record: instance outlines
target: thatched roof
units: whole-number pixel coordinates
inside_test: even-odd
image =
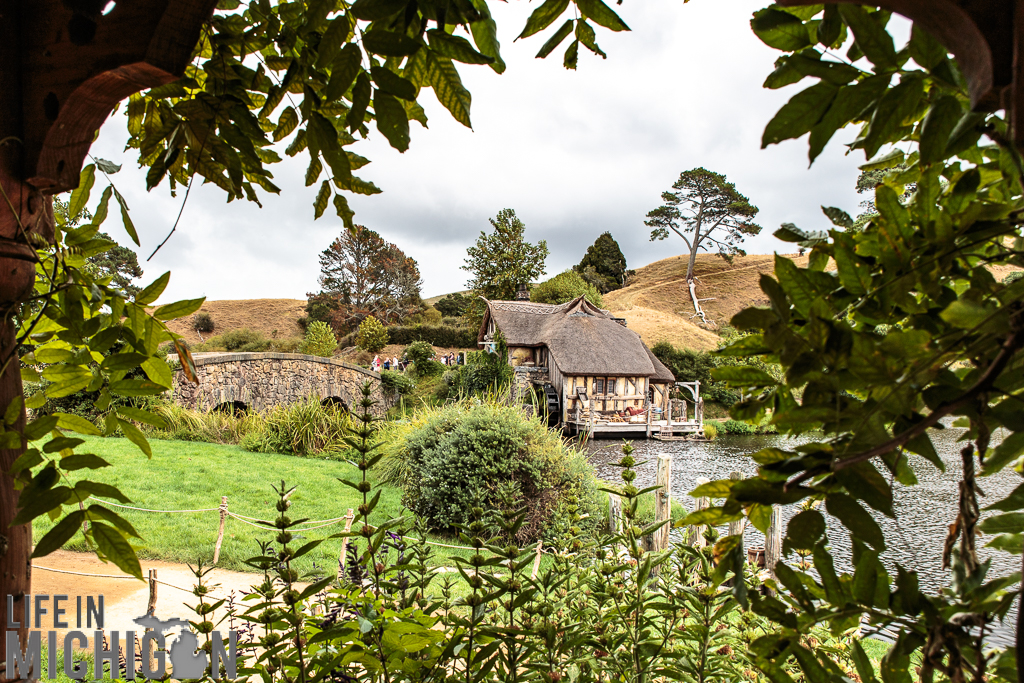
[[[484,341],[491,320],[505,337],[509,346],[546,347],[562,372],[571,375],[645,376],[664,383],[674,381],[672,374],[647,348],[637,334],[620,323],[607,311],[592,305],[582,296],[566,304],[554,305],[515,301],[487,301],[487,307],[477,340]]]

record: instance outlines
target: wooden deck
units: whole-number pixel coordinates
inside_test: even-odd
[[[595,420],[592,425],[589,421],[569,420],[566,424],[574,433],[585,434],[590,434],[595,437],[608,436],[615,436],[623,434],[647,434],[648,426],[646,422],[622,422],[602,420]],[[650,432],[651,438],[666,440],[679,440],[696,436],[703,437],[703,424],[696,421],[674,421],[670,423],[664,420],[650,422]]]

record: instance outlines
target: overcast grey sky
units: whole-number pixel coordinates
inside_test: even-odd
[[[605,61],[582,49],[576,73],[561,67],[561,49],[544,61],[533,58],[550,31],[527,40],[512,43],[537,0],[492,3],[508,70],[500,76],[484,66],[459,65],[463,80],[472,94],[473,131],[455,122],[426,89],[421,97],[429,118],[429,131],[413,122],[411,148],[400,155],[375,131],[353,149],[373,161],[358,174],[385,190],[381,195],[351,199],[357,221],[377,231],[420,262],[426,296],[462,289],[468,274],[460,269],[467,248],[501,208],[511,207],[525,223],[529,240],[546,239],[551,250],[546,269],[551,276],[574,264],[599,234],[610,230],[634,268],[684,251],[680,238],[651,243],[643,219],[683,170],[701,166],[723,173],[762,210],[757,218],[765,231],[746,245],[752,254],[792,250],[770,236],[780,223],[791,222],[809,230],[827,227],[819,205],[835,205],[855,214],[860,199],[853,189],[863,154],[843,155],[853,129],[837,135],[809,171],[804,139],[760,150],[761,132],[769,119],[801,85],[777,92],[760,88],[779,53],[763,45],[750,31],[748,20],[767,0],[628,0],[616,8],[633,32],[615,34],[599,28],[597,40],[609,57]],[[163,300],[204,296],[210,299],[300,298],[317,289],[318,256],[343,226],[331,212],[314,222],[312,204],[316,188],[303,187],[304,166],[288,158],[272,169],[281,195],[261,194],[264,208],[245,202],[225,203],[223,193],[213,185],[195,185],[176,234],[150,263],[143,262],[147,281],[169,269],[174,274]],[[141,261],[168,232],[181,205],[181,197],[170,198],[166,183],[148,194],[133,151],[124,152],[124,116],[118,112],[103,128],[92,153],[126,165],[114,179],[129,203],[142,240]],[[113,211],[106,228],[121,242],[128,240]]]

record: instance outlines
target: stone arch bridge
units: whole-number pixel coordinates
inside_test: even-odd
[[[369,380],[373,386],[372,398],[376,402],[370,412],[381,416],[393,402],[382,389],[379,374],[340,360],[310,355],[269,352],[263,353],[199,353],[194,355],[198,384],[188,382],[179,368],[174,374],[173,386],[175,402],[184,407],[200,410],[227,408],[262,410],[276,406],[295,403],[315,394],[326,402],[340,403],[347,409],[355,408],[361,398],[361,386]]]

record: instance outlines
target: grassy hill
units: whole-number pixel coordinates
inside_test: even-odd
[[[283,339],[300,337],[304,334],[297,321],[301,317],[305,315],[306,300],[284,299],[255,299],[251,300],[225,300],[205,302],[199,312],[208,312],[214,321],[215,329],[211,333],[202,333],[204,339],[234,330],[246,328],[260,332],[269,338]],[[193,327],[193,316],[168,322],[168,327],[174,332],[181,335],[190,343],[201,343],[200,337]]]
[[[649,346],[666,339],[677,346],[695,349],[713,349],[719,342],[718,335],[694,321],[693,310],[685,280],[688,256],[682,255],[661,260],[638,269],[625,288],[604,295],[605,307],[627,320],[629,327],[637,331]],[[717,256],[701,253],[696,260],[697,293],[710,321],[718,328],[726,326],[733,315],[748,306],[767,306],[768,302],[758,285],[761,274],[774,272],[774,255],[750,255],[733,259],[731,264]],[[801,266],[806,266],[807,256],[786,255]]]

